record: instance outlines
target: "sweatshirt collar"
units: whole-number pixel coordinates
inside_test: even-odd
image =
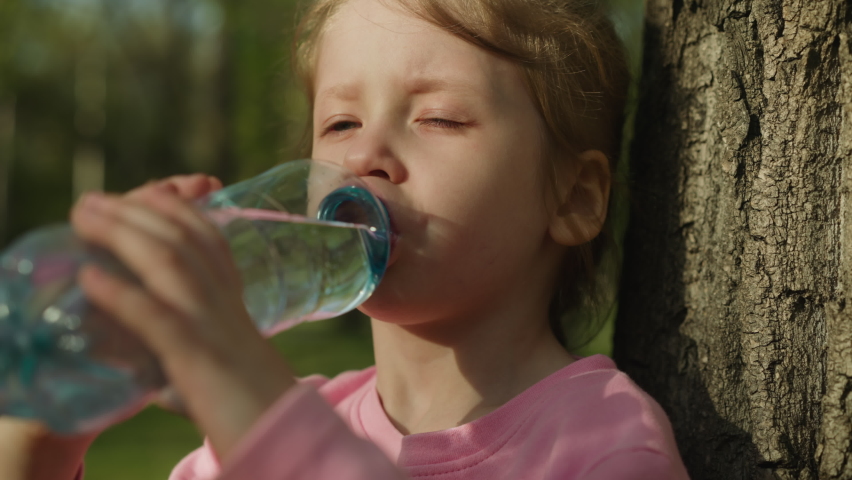
[[[542,394],[555,383],[593,371],[617,369],[614,363],[608,356],[594,355],[576,361],[546,377],[495,410],[467,424],[444,430],[403,436],[386,415],[375,385],[375,376],[359,411],[366,436],[402,467],[436,464],[465,457],[491,454],[487,451],[501,446],[518,430],[546,396]]]

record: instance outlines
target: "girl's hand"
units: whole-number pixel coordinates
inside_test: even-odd
[[[0,416],[0,477],[4,480],[72,480],[80,469],[86,451],[99,432],[70,437],[61,437],[52,433],[40,422],[4,416]]]
[[[193,174],[191,175],[177,175],[159,180],[153,180],[127,193],[129,197],[144,196],[149,189],[165,189],[186,200],[196,200],[210,193],[221,189],[224,185],[218,178],[201,174]],[[172,385],[168,385],[158,394],[154,402],[159,407],[178,415],[188,416],[186,406]]]
[[[242,301],[242,287],[227,244],[216,227],[184,198],[200,196],[218,187],[213,181],[179,177],[166,181],[149,184],[123,197],[94,193],[85,195],[72,211],[72,223],[80,237],[109,249],[141,279],[141,286],[111,275],[91,265],[81,270],[80,283],[90,300],[137,334],[159,358],[172,385],[183,400],[190,416],[208,437],[219,455],[223,458],[269,406],[295,382],[284,361],[269,343],[265,341],[252,323]]]
[[[191,175],[177,175],[164,179],[151,181],[127,193],[127,197],[133,198],[137,197],[144,196],[153,191],[165,190],[172,193],[185,200],[195,200],[211,192],[219,190],[223,187],[222,183],[218,178],[201,174],[195,174]]]

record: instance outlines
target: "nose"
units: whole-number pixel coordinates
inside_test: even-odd
[[[346,151],[343,165],[361,177],[377,177],[385,179],[395,184],[405,181],[407,175],[407,171],[392,145],[388,130],[380,127],[371,129],[363,128],[357,138]]]

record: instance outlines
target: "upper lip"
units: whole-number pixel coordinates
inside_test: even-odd
[[[394,236],[398,234],[398,229],[395,221],[392,203],[386,196],[379,192],[380,185],[369,182],[365,182],[374,195],[381,203],[384,207],[388,217],[390,233]]]
[[[377,195],[377,196],[384,206],[387,213],[389,224],[389,228],[391,237],[395,239],[395,237],[399,235],[398,229],[395,221],[394,216],[388,201],[381,196]]]
[[[383,195],[379,194],[374,191],[374,195],[378,198],[384,207],[387,214],[389,226],[388,239],[390,244],[389,255],[393,255],[399,235],[399,231],[395,219],[390,203]]]

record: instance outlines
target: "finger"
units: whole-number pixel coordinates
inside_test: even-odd
[[[111,204],[110,199],[91,196],[80,208],[76,208],[72,216],[72,221],[77,232],[82,238],[108,249],[121,261],[134,272],[148,289],[175,308],[191,316],[199,314],[204,303],[216,298],[211,282],[216,278],[215,271],[199,256],[200,248],[188,241],[168,241],[162,237],[180,238],[183,232],[169,232],[169,222],[160,217],[139,215],[135,220],[137,225],[128,222],[125,217],[117,216],[103,210]],[[138,223],[149,222],[145,227],[139,228]]]
[[[177,415],[188,417],[188,411],[185,402],[174,386],[170,385],[159,392],[155,398],[154,403],[161,408]]]
[[[159,356],[167,355],[171,352],[185,351],[191,344],[192,336],[188,327],[188,320],[180,313],[167,304],[158,300],[155,296],[143,288],[107,273],[93,265],[86,265],[80,271],[78,281],[88,299],[105,313],[118,320],[140,339]]]
[[[91,194],[82,199],[75,211],[84,214],[93,212],[120,221],[152,235],[169,244],[190,246],[189,252],[204,252],[208,250],[221,256],[221,250],[212,251],[211,245],[221,248],[217,240],[221,236],[213,225],[194,213],[186,204],[173,195],[160,195],[152,196],[160,205],[164,203],[163,198],[172,199],[158,209],[152,208],[150,204],[132,201],[118,197],[99,194]],[[209,264],[200,257],[198,263]]]
[[[208,176],[209,190],[210,188],[209,192],[212,192],[217,191],[223,188],[223,184],[221,180],[214,176]]]
[[[192,174],[194,175],[179,176],[171,177],[165,180],[175,186],[180,197],[188,199],[196,199],[202,196],[222,188],[222,182],[215,177],[202,174]]]
[[[160,180],[150,182],[129,192],[128,196],[133,198],[141,193],[154,191],[159,192],[167,192],[175,194],[182,198],[189,200],[197,199],[207,194],[222,188],[222,183],[218,178],[202,174],[194,174],[190,175],[179,175]]]
[[[129,199],[132,203],[143,205],[176,222],[185,225],[204,238],[221,238],[221,234],[217,226],[197,207],[177,195],[162,193],[152,190],[140,192],[133,199]],[[227,245],[224,241],[218,245]]]
[[[160,181],[156,180],[154,181],[150,181],[145,184],[130,191],[126,195],[127,198],[135,198],[146,192],[153,192],[166,193],[179,194],[177,187],[174,183],[166,181]]]
[[[162,184],[172,187],[181,198],[188,199],[197,199],[207,194],[222,188],[222,183],[215,177],[202,174],[194,174],[190,175],[185,175],[173,176],[161,181]]]
[[[192,236],[191,240],[204,250],[203,261],[216,270],[218,280],[227,283],[233,288],[239,287],[239,274],[233,262],[230,247],[218,227],[205,215],[192,205],[174,195],[170,195],[142,192],[136,199],[144,203],[145,207],[149,207],[159,214],[171,220],[176,224],[185,227],[185,231],[170,232],[171,236],[163,237],[168,241],[181,243],[183,235]],[[128,207],[132,210],[127,213],[133,214],[132,207]],[[141,219],[145,212],[140,212]]]

